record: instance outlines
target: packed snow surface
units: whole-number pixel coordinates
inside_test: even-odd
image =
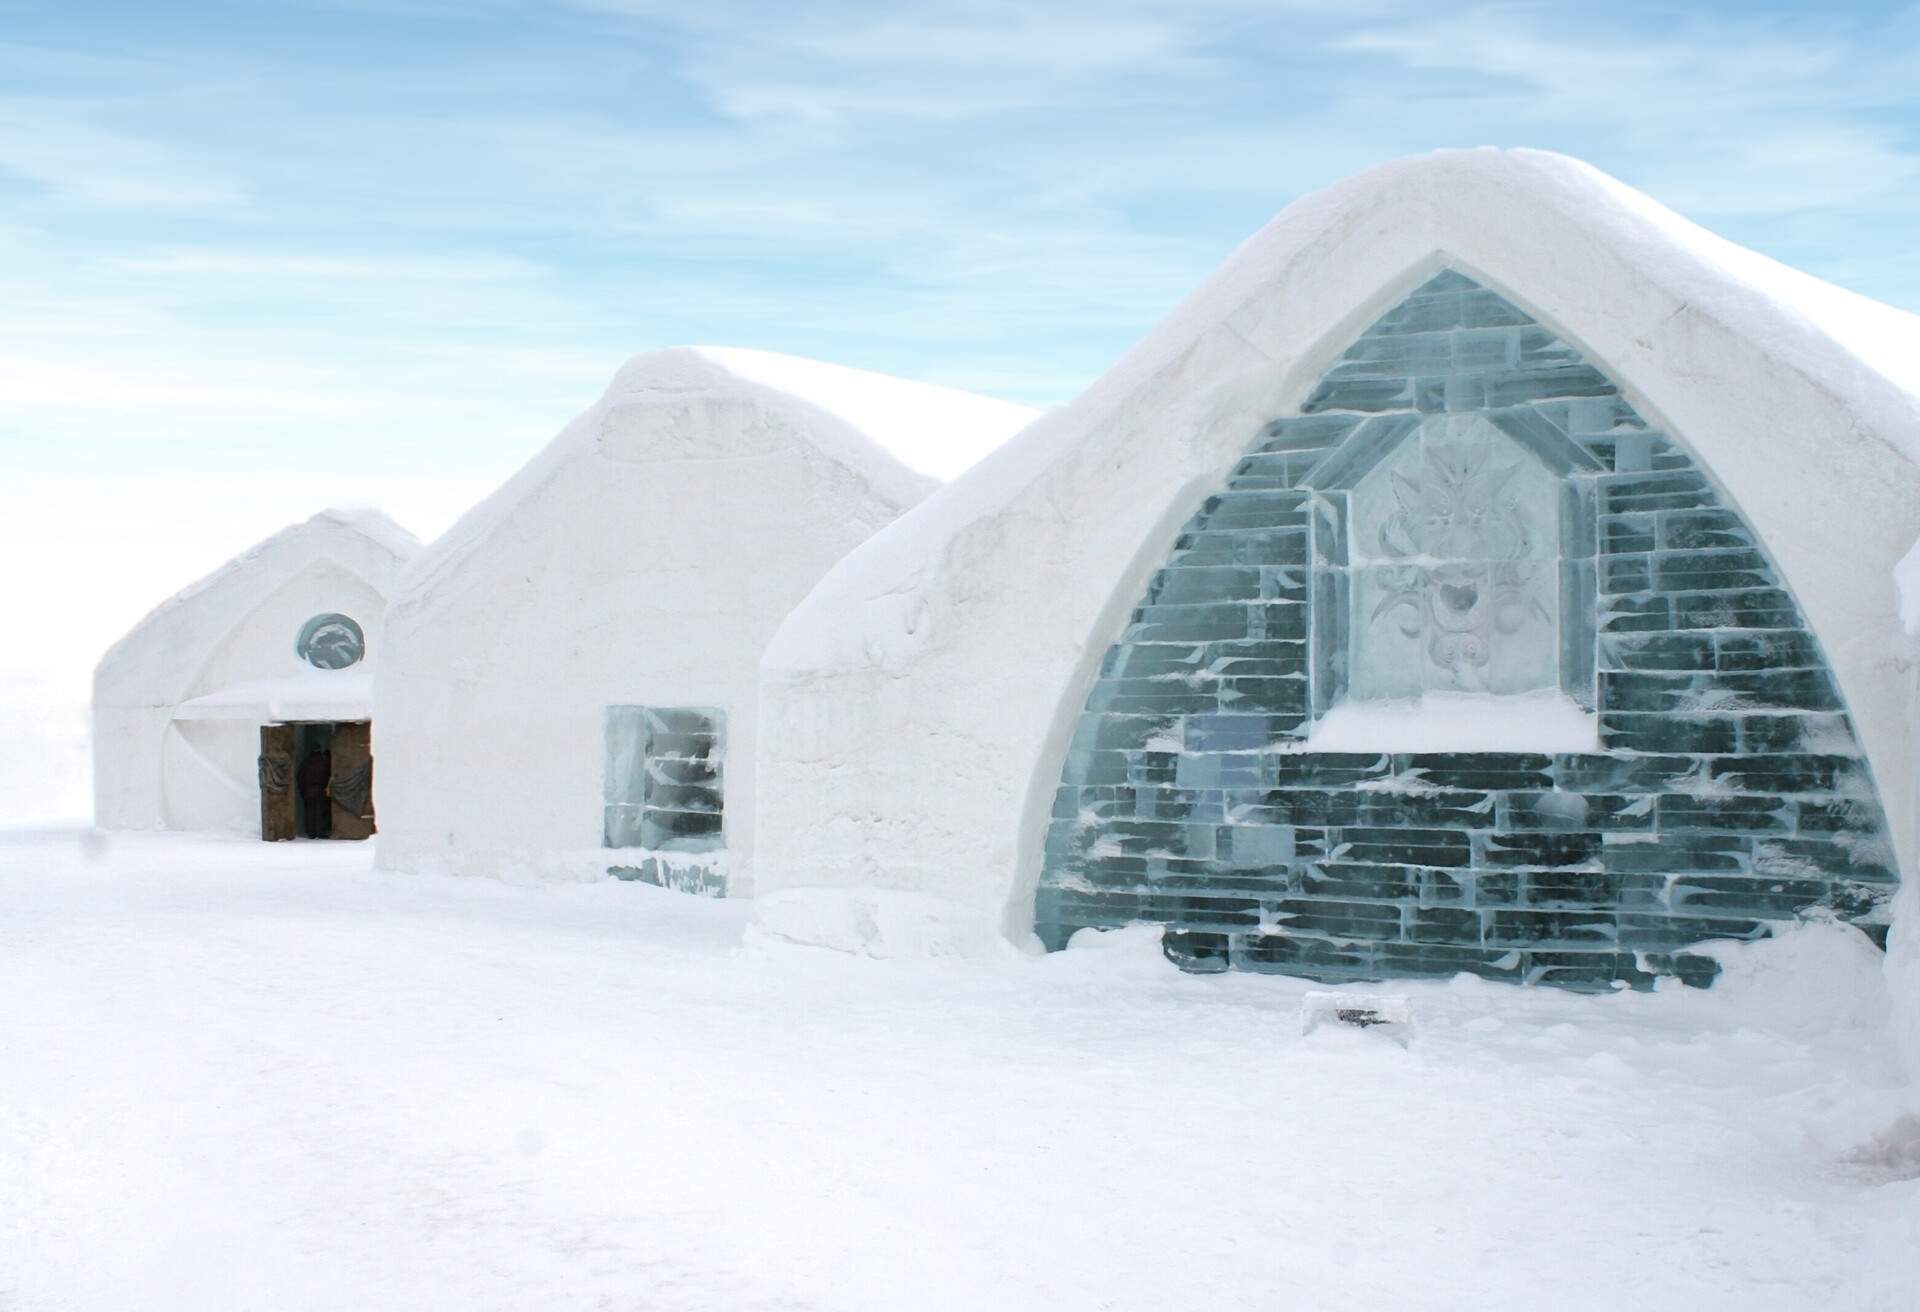
[[[1920,1128],[1885,1054],[1878,959],[1844,931],[1817,926],[1759,951],[1727,948],[1728,977],[1716,990],[1596,998],[1488,985],[1396,986],[1415,1016],[1409,1046],[1335,1024],[1300,1033],[1304,980],[1182,976],[1160,959],[1152,929],[1083,937],[1060,955],[963,961],[881,961],[782,945],[745,932],[745,906],[621,884],[517,887],[499,881],[373,874],[365,846],[12,831],[0,841],[0,1305],[12,1309],[476,1309],[1575,1308],[1912,1308],[1920,1239]]]

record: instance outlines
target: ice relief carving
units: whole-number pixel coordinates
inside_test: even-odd
[[[296,640],[296,651],[300,658],[317,669],[332,671],[348,668],[361,660],[365,652],[364,634],[357,622],[350,617],[337,613],[324,613],[310,618],[303,626]]]
[[[1557,481],[1537,460],[1476,415],[1432,418],[1354,489],[1354,696],[1372,699],[1413,697],[1430,690],[1506,693],[1553,687],[1557,681]]]

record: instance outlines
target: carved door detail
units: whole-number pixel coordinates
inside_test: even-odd
[[[375,832],[374,809],[372,790],[373,760],[371,754],[370,724],[365,722],[335,724],[331,739],[331,837],[338,839],[365,839]]]
[[[258,770],[261,804],[261,838],[266,841],[293,840],[296,835],[296,817],[293,785],[295,766],[295,727],[283,724],[270,724],[261,727]]]

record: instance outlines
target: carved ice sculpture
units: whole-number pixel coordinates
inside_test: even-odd
[[[1512,693],[1558,686],[1557,562],[1558,558],[1557,481],[1539,462],[1479,416],[1438,416],[1428,420],[1354,489],[1351,549],[1355,575],[1350,696],[1356,700],[1409,699],[1428,691]]]

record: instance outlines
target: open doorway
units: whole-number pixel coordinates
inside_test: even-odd
[[[260,777],[262,838],[268,842],[302,838],[365,839],[375,832],[369,721],[332,722],[312,721],[263,725],[261,731]]]

